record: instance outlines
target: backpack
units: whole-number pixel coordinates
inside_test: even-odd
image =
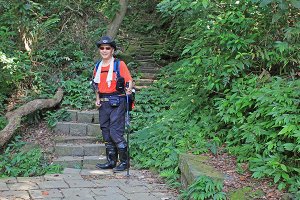
[[[114,65],[113,72],[115,72],[117,76],[116,90],[121,93],[124,93],[125,91],[125,80],[122,76],[121,78],[120,71],[120,61],[119,59],[115,59],[114,61]],[[95,67],[96,72],[97,71],[100,63],[100,61],[98,61]]]

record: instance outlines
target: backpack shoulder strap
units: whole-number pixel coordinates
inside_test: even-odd
[[[95,69],[97,72],[100,62],[102,61],[97,61],[96,66],[95,64]]]
[[[95,63],[95,69],[94,67],[95,72],[97,72],[99,65],[101,61],[97,61],[96,65]],[[93,79],[94,77],[94,71],[92,77]]]
[[[118,79],[120,76],[120,68],[119,70],[120,66],[120,60],[119,59],[115,59],[114,64],[114,71],[116,72],[117,76]]]
[[[118,79],[120,76],[120,69],[119,68],[120,64],[120,60],[119,59],[115,59],[114,63],[114,67],[113,71],[116,72]],[[95,66],[96,73],[99,67],[99,63],[100,65],[101,61],[98,61]]]

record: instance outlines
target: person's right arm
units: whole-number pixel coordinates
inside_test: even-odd
[[[100,100],[100,96],[98,90],[98,86],[96,91],[95,89],[95,92],[96,98],[95,105],[98,109],[101,105]],[[93,74],[94,76],[92,77],[95,77],[96,71],[94,68]]]
[[[101,106],[100,99],[98,91],[95,91],[96,98],[95,105],[96,107],[100,107]]]

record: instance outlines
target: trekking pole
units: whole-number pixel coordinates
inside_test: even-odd
[[[129,102],[129,96],[130,95],[126,94],[126,111],[127,109],[126,114],[125,121],[127,136],[127,176],[130,176],[129,171],[130,164],[129,151],[129,142],[130,126],[130,120],[129,105],[130,107]],[[129,87],[129,83],[127,81],[126,85],[127,89]]]

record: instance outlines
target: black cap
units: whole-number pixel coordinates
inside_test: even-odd
[[[98,42],[96,42],[96,46],[99,48],[102,44],[108,44],[114,48],[115,51],[116,49],[116,44],[114,40],[113,42],[113,39],[109,36],[103,36],[103,38],[102,36]]]

